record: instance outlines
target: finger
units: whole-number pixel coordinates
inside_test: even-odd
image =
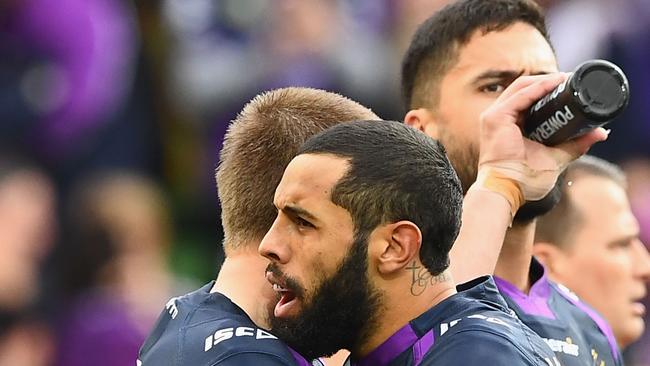
[[[558,162],[563,165],[567,164],[585,154],[597,142],[605,141],[608,137],[608,133],[604,128],[600,127],[569,141],[567,141],[554,147],[554,156]]]
[[[540,80],[519,90],[505,100],[501,101],[499,108],[504,111],[509,111],[509,113],[515,117],[519,117],[522,112],[526,111],[536,102],[554,89],[564,80],[564,76],[560,76],[560,74],[555,74],[554,76]],[[520,122],[524,119],[517,118]]]
[[[548,74],[532,75],[522,76],[518,78],[506,88],[497,100],[504,100],[508,98],[520,90],[525,88],[537,82],[551,78],[551,79],[560,78],[562,82],[568,78],[568,74],[564,73],[554,73],[552,74]]]

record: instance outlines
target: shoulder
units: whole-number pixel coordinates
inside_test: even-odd
[[[180,365],[184,364],[203,365],[214,365],[223,362],[232,362],[253,357],[257,360],[255,364],[264,364],[261,360],[268,360],[268,364],[293,365],[293,357],[285,345],[269,332],[256,326],[243,311],[235,306],[225,297],[213,296],[208,303],[187,302],[185,297],[169,300],[154,329],[145,342],[140,351],[140,359],[144,366],[155,365]]]
[[[457,333],[466,332],[474,332],[496,334],[507,338],[516,337],[521,330],[522,324],[516,316],[505,311],[489,310],[477,308],[473,312],[469,312],[454,319],[443,321],[439,326],[438,334],[440,338],[449,337]]]
[[[432,352],[437,355],[437,362],[446,363],[469,364],[509,364],[507,360],[519,360],[519,364],[532,365],[546,365],[545,359],[553,360],[554,355],[543,340],[524,325],[513,315],[500,311],[481,311],[450,322],[441,323]]]
[[[147,349],[143,348],[140,359],[145,366],[167,364],[174,359],[178,364],[209,365],[219,364],[223,362],[227,364],[237,361],[253,359],[260,361],[254,364],[261,364],[262,360],[266,360],[271,364],[293,365],[293,358],[287,347],[272,334],[264,329],[259,328],[249,321],[236,318],[222,318],[190,324],[179,328],[170,328],[160,336],[157,342]]]
[[[622,357],[612,330],[610,326],[598,312],[585,303],[574,293],[562,284],[551,282],[551,290],[555,293],[557,300],[554,304],[561,316],[570,318],[575,322],[574,327],[587,339],[589,343],[599,348],[603,352],[609,353],[616,364],[620,364]]]
[[[519,342],[512,336],[499,330],[479,325],[480,326],[467,326],[459,329],[452,333],[442,337],[436,341],[434,346],[424,359],[422,365],[446,364],[457,365],[548,365],[544,358],[551,360],[553,356],[551,352],[547,353],[548,358],[531,350],[525,343]]]

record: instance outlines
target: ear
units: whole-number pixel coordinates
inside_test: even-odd
[[[437,120],[434,115],[431,111],[425,108],[420,108],[418,109],[410,110],[406,115],[404,119],[405,124],[427,134],[429,136],[436,139],[439,138],[439,132]]]
[[[561,277],[564,273],[566,263],[565,259],[566,255],[562,250],[555,245],[547,242],[536,242],[533,247],[533,254],[537,260],[539,260],[544,266],[550,275],[556,278]]]
[[[371,235],[372,250],[371,254],[374,258],[378,272],[382,275],[390,275],[398,272],[411,263],[414,259],[419,258],[419,253],[422,241],[422,235],[420,230],[417,225],[409,221],[399,221],[399,222],[388,224],[376,229],[375,235]]]

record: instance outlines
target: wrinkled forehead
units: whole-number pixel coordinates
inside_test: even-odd
[[[549,73],[558,71],[557,60],[551,46],[540,32],[531,25],[521,22],[517,22],[506,28],[485,33],[481,30],[476,30],[467,43],[460,45],[457,49],[458,55],[456,63],[450,67],[450,71],[480,72],[485,69],[521,70],[525,74]]]

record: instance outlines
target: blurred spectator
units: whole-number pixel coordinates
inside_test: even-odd
[[[67,292],[67,302],[66,311],[60,319],[57,335],[58,343],[57,365],[65,366],[86,365],[134,365],[138,350],[159,312],[160,307],[173,295],[185,292],[186,288],[180,285],[167,268],[167,263],[171,232],[169,212],[163,194],[156,184],[143,177],[129,173],[110,172],[97,175],[84,182],[75,193],[69,207],[73,226],[71,234],[73,248],[65,265]]]
[[[3,154],[0,158],[0,247],[2,251],[0,258],[0,366],[18,365],[45,366],[49,364],[52,353],[52,342],[49,330],[42,318],[33,310],[40,295],[39,277],[41,262],[53,243],[54,237],[54,209],[55,203],[54,190],[50,179],[38,168],[23,160]]]
[[[31,305],[37,297],[39,289],[38,279],[40,262],[50,249],[54,239],[54,208],[55,202],[54,189],[50,180],[43,172],[28,164],[5,156],[0,158],[0,247],[3,253],[0,257],[0,308],[4,310],[19,310]]]
[[[52,361],[53,353],[54,352],[52,335],[49,328],[41,320],[26,318],[22,318],[0,333],[0,366],[50,366]]]

